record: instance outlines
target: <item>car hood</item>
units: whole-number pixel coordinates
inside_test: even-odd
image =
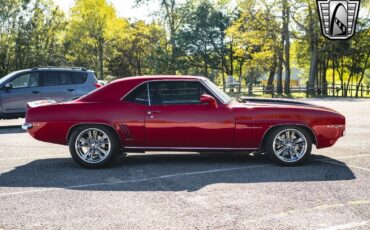
[[[282,99],[264,98],[247,98],[245,97],[238,100],[241,103],[236,103],[231,107],[244,107],[248,108],[252,107],[279,108],[303,108],[307,109],[320,110],[337,113],[339,114],[338,112],[330,108],[317,105],[309,103],[293,100]]]

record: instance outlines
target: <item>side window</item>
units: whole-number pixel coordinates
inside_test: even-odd
[[[69,84],[68,79],[68,77],[67,72],[60,72],[60,83],[61,85],[65,85]]]
[[[200,104],[200,96],[205,93],[208,93],[206,89],[198,82],[192,81],[161,81],[157,82],[153,82],[149,84],[150,91],[151,105],[162,105],[183,104]]]
[[[35,87],[39,86],[40,79],[39,78],[39,73],[35,72],[33,73],[27,73],[19,76],[14,79],[11,83],[13,88],[22,88],[31,87]]]
[[[43,86],[54,86],[61,85],[62,83],[62,79],[61,72],[53,71],[46,71],[42,73]],[[64,80],[66,83],[66,76]]]
[[[142,84],[128,95],[124,98],[124,101],[131,102],[139,104],[148,105],[148,97],[147,84]]]
[[[84,84],[86,82],[87,78],[87,73],[81,72],[70,72],[68,73],[69,77],[69,84]]]

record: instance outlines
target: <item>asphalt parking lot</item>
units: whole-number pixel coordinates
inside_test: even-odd
[[[0,120],[0,162],[0,229],[370,229],[370,100],[362,99],[312,99],[310,102],[334,108],[345,115],[347,119],[346,136],[338,141],[334,147],[320,150],[314,149],[312,159],[306,165],[298,167],[284,167],[276,165],[265,158],[243,154],[153,153],[146,154],[131,154],[127,157],[119,159],[110,169],[92,170],[80,168],[70,159],[68,147],[39,142],[33,139],[17,127],[7,125],[16,125],[23,120]]]

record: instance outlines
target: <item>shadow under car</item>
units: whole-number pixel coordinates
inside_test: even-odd
[[[327,164],[316,160],[324,157],[317,155],[312,155],[312,159],[302,166],[292,167],[279,166],[262,156],[251,156],[247,154],[229,154],[164,154],[130,155],[122,159],[117,159],[115,163],[109,168],[94,170],[82,168],[72,162],[71,158],[39,159],[0,174],[0,187],[62,188],[67,189],[109,191],[196,191],[208,185],[220,183],[249,183],[282,182],[326,181],[350,180],[356,178],[351,169],[341,162],[325,157],[325,159],[344,165]]]

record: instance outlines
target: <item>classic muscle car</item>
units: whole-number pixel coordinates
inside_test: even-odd
[[[82,166],[93,168],[105,166],[114,159],[114,155],[121,152],[174,151],[203,151],[258,152],[268,154],[279,163],[285,165],[297,165],[309,159],[313,143],[318,148],[331,147],[345,132],[345,117],[331,109],[300,102],[272,100],[250,99],[242,103],[232,99],[209,80],[203,77],[183,76],[145,76],[143,77],[133,77],[117,80],[78,99],[70,102],[58,103],[51,101],[29,102],[26,114],[26,123],[22,126],[37,140],[59,144],[68,145],[73,159]]]

